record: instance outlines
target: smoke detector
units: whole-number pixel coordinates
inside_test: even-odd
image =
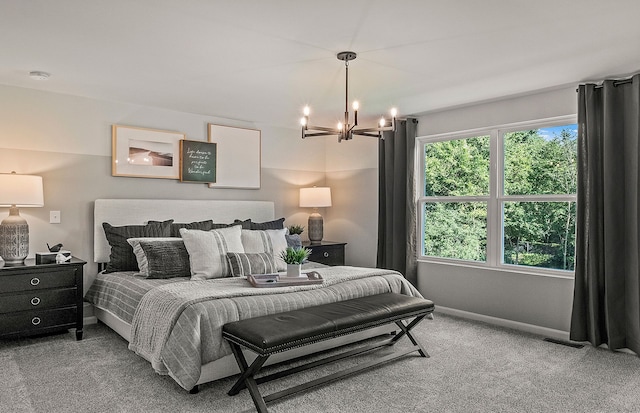
[[[40,71],[31,71],[29,74],[30,77],[35,80],[47,80],[50,76],[50,74],[46,72]]]

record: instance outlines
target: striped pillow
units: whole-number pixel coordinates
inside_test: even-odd
[[[266,253],[235,253],[231,252],[226,254],[231,270],[232,276],[236,277],[259,274],[269,274],[277,271],[275,262],[272,254]]]
[[[160,279],[178,277],[189,277],[191,274],[190,269],[189,256],[182,238],[129,238],[127,241],[132,247],[138,263],[139,271],[136,275],[144,278],[155,279]]]
[[[244,250],[241,239],[241,227],[237,225],[231,227],[205,231],[198,230],[180,229],[180,234],[183,240],[189,256],[191,271],[191,280],[198,280],[227,277],[231,276],[231,272],[228,261],[226,257],[228,252],[239,252],[243,254]]]
[[[282,252],[287,249],[287,242],[285,236],[287,229],[271,230],[247,230],[243,229],[241,232],[241,238],[245,253],[268,253],[272,255],[275,261],[277,270],[280,271],[285,271],[287,268],[285,263],[280,256]]]

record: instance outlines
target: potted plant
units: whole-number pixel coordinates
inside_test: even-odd
[[[304,226],[298,225],[292,225],[288,227],[289,233],[289,234],[294,235],[299,235],[303,233],[304,231]]]
[[[303,247],[287,247],[281,254],[280,256],[284,261],[287,265],[287,277],[300,277],[301,273],[301,264],[308,259],[311,253],[310,249]]]

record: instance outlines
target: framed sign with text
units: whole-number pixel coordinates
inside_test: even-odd
[[[216,183],[217,168],[217,144],[203,141],[180,140],[180,182]]]

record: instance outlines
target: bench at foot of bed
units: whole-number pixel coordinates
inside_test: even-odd
[[[266,404],[290,395],[349,376],[416,351],[423,357],[430,357],[423,347],[410,332],[417,324],[434,310],[434,303],[429,300],[392,293],[385,293],[275,314],[229,323],[224,326],[222,335],[229,342],[241,372],[240,376],[228,393],[231,397],[247,387],[258,412],[267,412]],[[388,324],[395,323],[401,331],[391,338],[351,350],[329,357],[262,377],[255,377],[269,357],[274,354],[329,339]],[[410,348],[397,351],[375,360],[262,397],[257,385],[296,373],[383,347],[392,346],[405,336],[414,344]],[[256,359],[249,366],[242,352],[242,347],[257,353]],[[402,320],[413,319],[407,324]]]

